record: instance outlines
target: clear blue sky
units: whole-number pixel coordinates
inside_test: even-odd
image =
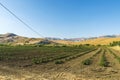
[[[1,2],[14,13],[18,16],[24,21],[41,34],[46,37],[55,37],[66,38],[85,37],[98,36],[110,34],[120,34],[120,0],[0,0],[0,2]],[[3,8],[0,5],[0,34],[10,32],[15,33],[19,35],[30,37],[40,37],[27,28],[20,22],[10,14]]]

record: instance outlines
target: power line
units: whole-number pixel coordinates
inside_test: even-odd
[[[43,36],[35,30],[32,28],[26,23],[16,15],[5,6],[0,2],[0,5],[11,14],[22,23],[28,28],[39,36],[43,38],[45,37]]]

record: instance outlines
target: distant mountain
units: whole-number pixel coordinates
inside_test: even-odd
[[[17,45],[32,44],[95,44],[93,43],[98,44],[106,44],[107,43],[108,44],[113,41],[120,41],[120,35],[107,35],[96,37],[82,38],[66,38],[62,39],[60,38],[46,37],[45,39],[41,38],[30,38],[17,35],[13,33],[7,33],[5,34],[0,34],[0,44],[10,44]]]
[[[103,36],[98,37],[100,38],[113,38],[120,37],[120,35],[105,35]]]
[[[17,34],[11,33],[7,33],[5,34],[0,34],[0,44],[9,44],[18,45],[31,44],[52,44],[53,42],[40,38],[31,38],[15,35]]]
[[[0,36],[1,38],[6,37],[13,37],[18,35],[11,33],[7,33],[5,34],[0,34]]]
[[[76,42],[88,40],[92,39],[103,38],[116,38],[120,37],[120,35],[103,35],[105,36],[94,37],[82,38],[65,38],[63,39],[59,38],[47,37],[46,38],[46,39],[51,40],[60,40],[71,41]]]
[[[16,34],[12,33],[7,33],[2,35],[5,37],[11,37],[18,36]]]
[[[83,41],[87,39],[88,38],[68,38],[70,39],[64,38],[63,40],[76,42]]]
[[[47,37],[44,39],[51,40],[63,40],[61,38],[57,38],[51,37]]]

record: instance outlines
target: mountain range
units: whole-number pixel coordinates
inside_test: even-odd
[[[69,38],[63,38],[65,39],[58,38],[46,37],[45,39],[41,38],[31,38],[20,36],[16,34],[12,33],[8,33],[4,34],[0,34],[0,44],[12,44],[17,45],[32,44],[89,44],[87,43],[91,44],[95,43],[99,44],[103,44],[99,42],[107,42],[108,40],[109,43],[113,41],[120,41],[119,38],[120,40],[120,35],[107,35],[96,37],[82,38],[71,38],[67,39]]]

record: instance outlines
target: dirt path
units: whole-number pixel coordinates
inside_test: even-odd
[[[109,66],[116,69],[120,69],[120,65],[118,60],[116,58],[115,59],[113,54],[112,54],[107,50],[106,56],[109,63]]]
[[[119,76],[120,72],[120,64],[118,60],[114,58],[113,54],[111,54],[109,50],[107,50],[106,55],[105,53],[108,63],[109,61],[109,67],[107,67],[105,73],[107,74],[106,77],[112,79],[110,80],[114,80],[112,78],[117,78],[116,79],[116,80],[120,80]]]
[[[112,54],[110,54],[110,53],[106,48],[106,53],[105,54],[106,58],[109,63],[109,67],[102,67],[99,65],[101,57],[104,51],[104,50],[99,54],[95,57],[93,59],[93,64],[91,65],[88,66],[90,67],[86,68],[88,69],[83,71],[85,76],[86,75],[88,75],[84,77],[89,78],[90,77],[94,80],[98,79],[103,80],[120,80],[119,76],[120,72],[120,65],[118,61],[114,58]]]
[[[104,50],[102,49],[101,48],[101,52],[95,56],[94,56],[92,60],[92,64],[85,67],[87,68],[83,70],[82,73],[83,74],[85,75],[85,78],[89,78],[87,79],[91,78],[95,80],[96,80],[100,78],[99,73],[100,75],[99,71],[102,69],[99,65],[101,57],[102,53],[103,55]]]
[[[84,74],[84,71],[88,71],[89,67],[90,66],[86,66],[82,64],[82,61],[90,57],[100,50],[101,49],[98,49],[94,51],[84,55],[75,59],[68,62],[63,65],[63,67],[64,67],[62,71],[64,71],[68,73],[71,73],[78,76],[78,78],[77,76],[78,80],[80,79],[79,78],[83,78],[81,80],[87,77],[85,75],[87,74]],[[77,75],[78,74],[80,75]],[[73,79],[72,78],[72,80],[73,80]],[[88,80],[88,79],[87,78],[87,80]],[[77,79],[76,79],[76,80],[77,80]]]
[[[120,57],[120,51],[118,51],[114,49],[110,49],[112,48],[109,49],[113,51],[111,52],[113,52],[118,56]]]
[[[51,72],[45,73],[45,72],[37,74],[24,70],[18,70],[14,68],[14,69],[8,67],[2,66],[0,66],[0,80],[92,80],[90,79],[85,79],[79,76],[77,76],[74,74],[66,72],[55,72],[57,71]]]
[[[99,66],[100,60],[102,55],[104,51],[102,48],[101,51],[98,55],[97,53],[97,56],[93,57],[92,63],[93,64],[89,66],[92,66],[94,68],[100,67]]]
[[[16,68],[17,69],[13,68],[15,69],[4,66],[1,66],[0,64],[0,80],[49,80],[47,79],[42,77],[41,75],[29,72],[30,71],[23,70],[19,70]]]
[[[85,68],[85,66],[80,64],[82,63],[82,61],[90,57],[98,51],[100,50],[98,49],[94,51],[93,51],[82,56],[68,62],[63,65],[67,67],[67,66],[69,67],[65,70],[67,71],[71,71],[72,70],[76,72],[77,71],[79,71],[80,70],[80,72],[82,71],[79,69],[81,69]]]

